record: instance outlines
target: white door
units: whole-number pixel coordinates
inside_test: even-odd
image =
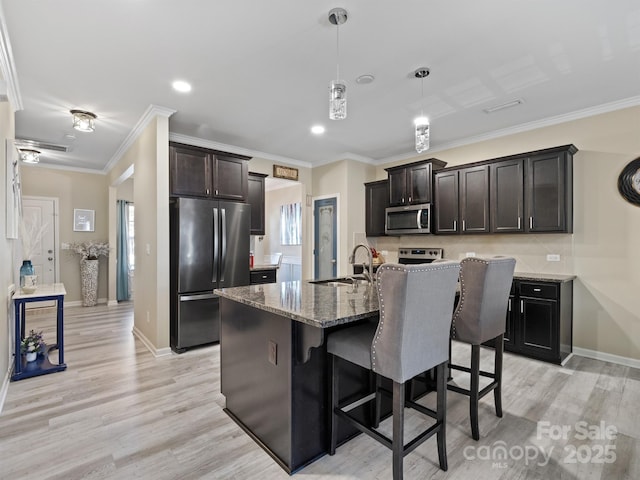
[[[42,227],[43,233],[39,241],[35,246],[30,259],[34,268],[34,272],[38,277],[38,285],[57,283],[58,279],[57,265],[58,267],[56,242],[57,234],[57,198],[23,196],[22,212],[25,224],[30,231],[38,232]],[[54,306],[55,302],[35,302],[27,303],[28,308],[37,307]]]

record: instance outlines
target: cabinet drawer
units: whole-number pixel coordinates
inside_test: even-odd
[[[270,270],[259,270],[250,272],[250,284],[255,284],[276,283],[276,272],[275,268]]]
[[[558,299],[558,290],[556,284],[542,283],[520,282],[520,295],[529,297],[542,298],[556,300]]]

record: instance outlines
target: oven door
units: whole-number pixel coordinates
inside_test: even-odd
[[[386,209],[385,233],[388,235],[416,234],[430,233],[430,204],[423,204],[400,207],[390,207]]]

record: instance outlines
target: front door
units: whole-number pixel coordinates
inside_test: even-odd
[[[314,279],[334,278],[337,274],[337,197],[331,197],[322,199],[314,200]]]
[[[22,203],[22,219],[27,230],[33,232],[43,231],[42,235],[34,247],[33,252],[30,259],[34,268],[34,272],[38,277],[37,281],[39,285],[51,284],[56,283],[58,277],[57,272],[57,254],[56,247],[57,217],[56,213],[57,199],[44,197],[35,197],[23,196]],[[54,306],[56,302],[27,302],[27,308],[50,306]]]

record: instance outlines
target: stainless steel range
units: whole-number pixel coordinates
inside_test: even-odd
[[[415,248],[407,247],[400,247],[398,251],[398,263],[407,265],[416,264],[430,263],[436,260],[443,258],[443,249],[435,247],[419,247]]]

